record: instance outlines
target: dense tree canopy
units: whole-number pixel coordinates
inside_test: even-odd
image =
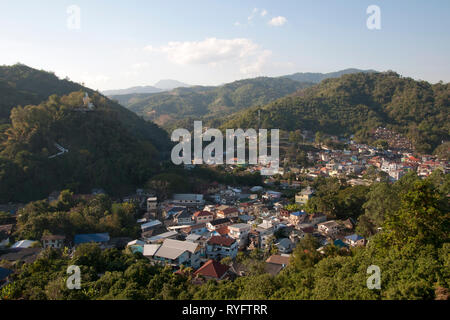
[[[449,119],[450,93],[449,84],[438,83],[433,85],[424,81],[416,81],[410,78],[404,78],[393,72],[384,73],[361,73],[345,75],[336,79],[327,79],[315,86],[300,91],[294,96],[282,98],[263,107],[250,108],[224,118],[222,122],[222,128],[256,128],[258,123],[258,110],[261,110],[261,123],[264,128],[277,128],[289,131],[294,131],[298,129],[316,131],[336,135],[356,135],[356,139],[363,142],[370,142],[370,131],[380,126],[385,126],[407,136],[419,152],[431,152],[444,141],[448,141],[450,134]]]

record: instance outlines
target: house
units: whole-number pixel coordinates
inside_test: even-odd
[[[174,217],[174,221],[179,225],[190,225],[195,223],[195,221],[192,216],[187,210],[183,210],[175,215]]]
[[[106,247],[107,243],[111,240],[110,239],[109,233],[97,233],[95,234],[81,234],[75,235],[74,240],[75,247],[76,246],[86,243],[96,243],[100,245],[102,247]]]
[[[294,246],[290,239],[288,238],[283,238],[279,240],[278,241],[275,245],[277,246],[279,252],[284,254],[291,253]]]
[[[217,228],[211,232],[211,236],[228,236],[230,231],[228,226],[223,226],[219,228]]]
[[[274,232],[278,230],[279,225],[275,224],[275,225],[269,220],[264,220],[262,223],[257,226],[256,231],[258,232],[260,241],[259,244],[261,249],[265,249],[268,244],[270,239],[274,236]]]
[[[195,234],[191,234],[189,235],[184,239],[187,241],[195,242],[199,241],[202,237],[203,236]]]
[[[289,264],[290,256],[291,255],[285,254],[278,255],[277,253],[277,255],[273,255],[269,257],[266,261],[266,263],[270,263],[282,265],[284,267],[285,267]]]
[[[198,268],[200,264],[200,251],[199,244],[189,241],[182,241],[170,239],[165,239],[162,244],[144,245],[144,251],[143,255],[156,263],[162,263],[178,267],[182,265],[195,268]]]
[[[166,219],[170,219],[171,218],[175,215],[187,209],[183,206],[174,206],[164,211],[164,216]]]
[[[158,220],[153,220],[148,222],[147,222],[141,225],[141,230],[142,232],[146,232],[150,230],[155,229],[162,226],[162,222]]]
[[[232,223],[230,219],[228,218],[225,218],[221,219],[216,219],[207,223],[206,225],[208,229],[208,230],[213,231],[221,227],[231,225]]]
[[[162,242],[166,239],[174,239],[177,237],[178,233],[175,231],[169,231],[151,237],[146,240],[150,243]]]
[[[336,234],[339,230],[339,225],[336,221],[332,220],[330,221],[329,221],[321,223],[318,224],[318,230],[322,233],[326,235],[332,236]]]
[[[11,248],[7,250],[5,254],[0,255],[0,260],[3,260],[16,263],[14,262],[22,261],[26,263],[32,263],[35,261],[42,250],[42,248]]]
[[[196,223],[206,223],[211,221],[214,220],[214,215],[212,212],[208,211],[198,211],[194,213],[193,218],[195,219]]]
[[[296,229],[292,230],[289,236],[289,238],[294,245],[296,245],[299,241],[305,237],[306,233],[301,229]]]
[[[348,245],[340,239],[337,239],[333,241],[334,246],[335,246],[341,249],[344,248],[348,248]]]
[[[343,221],[343,223],[344,227],[349,230],[353,230],[353,228],[354,228],[356,224],[354,220],[351,218],[349,218]]]
[[[297,211],[299,212],[294,212],[290,213],[289,218],[289,222],[294,225],[297,225],[301,223],[306,219],[307,215],[308,214],[304,211]]]
[[[365,238],[356,234],[351,234],[353,235],[346,236],[344,240],[344,242],[353,247],[360,246],[364,246],[365,244]]]
[[[41,239],[44,250],[46,248],[55,248],[60,249],[64,246],[64,242],[66,237],[62,235],[43,235]]]
[[[193,273],[196,278],[201,277],[205,279],[206,280],[221,280],[225,278],[228,274],[230,267],[215,261],[216,260],[210,259],[202,266],[197,270]]]
[[[1,225],[0,228],[0,248],[5,247],[7,247],[10,243],[10,239],[12,231],[13,226],[12,224],[8,224],[6,225]]]
[[[152,197],[148,197],[146,201],[147,208],[147,212],[146,216],[150,216],[154,218],[156,218],[158,215],[158,204],[157,197],[155,196],[150,196]]]
[[[238,244],[236,240],[232,238],[225,236],[213,236],[206,242],[206,254],[208,258],[217,259],[221,259],[227,257],[235,258],[237,254],[238,250]]]
[[[197,224],[191,225],[181,229],[180,231],[184,234],[187,235],[195,234],[199,235],[203,234],[208,231],[208,230],[205,223],[201,223]]]
[[[238,242],[239,247],[243,248],[247,246],[248,239],[248,235],[251,229],[251,225],[247,224],[239,223],[241,224],[235,224],[228,226],[229,232],[230,233],[228,233],[230,237],[236,239]]]
[[[175,205],[195,206],[199,206],[204,204],[205,202],[202,194],[174,194],[173,197],[172,203],[177,204]]]
[[[14,271],[4,268],[0,267],[0,289],[8,283],[8,279],[9,277],[13,272]]]
[[[314,226],[320,223],[325,222],[326,222],[327,218],[325,214],[321,213],[314,213],[309,216],[309,223],[313,225]]]
[[[266,261],[265,266],[265,272],[274,276],[276,275],[282,270],[289,264],[289,257],[291,256],[284,254],[280,255],[273,255],[269,257]]]
[[[306,204],[309,199],[313,196],[314,192],[314,190],[308,186],[307,188],[296,194],[295,199],[295,203],[303,205]]]
[[[261,240],[259,231],[255,230],[251,230],[249,233],[248,237],[249,241],[248,249],[250,250],[257,249],[261,247]]]
[[[133,253],[139,252],[143,254],[143,248],[145,244],[145,242],[141,240],[134,240],[127,243],[126,248],[130,248],[128,249]]]
[[[152,197],[147,198],[147,211],[149,212],[153,212],[157,210],[157,197],[152,196]]]
[[[217,218],[229,218],[238,217],[240,212],[239,211],[237,208],[233,207],[228,207],[224,209],[217,210]]]
[[[18,249],[30,248],[34,246],[37,242],[38,241],[30,240],[21,240],[19,241],[18,241],[11,246],[11,248],[20,248]]]

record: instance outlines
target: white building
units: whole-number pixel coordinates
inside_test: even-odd
[[[198,268],[200,265],[200,248],[198,243],[187,241],[180,241],[166,238],[162,244],[158,244],[144,245],[143,255],[145,256],[154,262],[176,266],[184,265],[189,267]]]
[[[329,221],[321,223],[318,224],[318,230],[323,233],[327,235],[335,235],[339,230],[339,225],[336,221],[332,220],[330,221]]]
[[[178,205],[193,206],[197,206],[204,205],[205,202],[202,194],[174,194],[173,197],[172,203]]]

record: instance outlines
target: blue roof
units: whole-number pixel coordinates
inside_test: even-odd
[[[2,280],[6,279],[9,275],[13,273],[13,271],[11,270],[0,267],[0,280]]]
[[[338,239],[334,241],[334,245],[340,248],[347,247],[349,246],[342,241],[343,240]]]
[[[306,212],[304,211],[297,211],[299,212],[295,212],[291,213],[291,215],[300,216],[306,214]]]
[[[355,242],[359,240],[365,239],[363,237],[356,234],[353,234],[345,237],[345,238],[349,240],[351,240]]]
[[[86,243],[95,242],[108,242],[110,239],[109,233],[98,233],[94,234],[83,234],[75,235],[74,240],[75,245]]]

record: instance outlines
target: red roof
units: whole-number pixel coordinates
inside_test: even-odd
[[[207,243],[209,244],[213,244],[225,246],[231,246],[234,242],[235,244],[235,239],[229,237],[223,236],[212,236],[208,241]]]
[[[238,210],[238,209],[234,207],[230,207],[223,210],[219,210],[225,215],[231,214],[239,211]]]
[[[227,235],[229,232],[228,226],[223,226],[215,230],[217,232],[221,235],[224,236],[222,235]]]
[[[208,211],[198,211],[194,213],[194,216],[197,217],[210,216],[214,214]]]
[[[196,271],[194,273],[195,276],[200,275],[207,277],[213,277],[211,278],[221,279],[225,274],[228,271],[229,267],[213,260],[209,260],[201,267]]]

